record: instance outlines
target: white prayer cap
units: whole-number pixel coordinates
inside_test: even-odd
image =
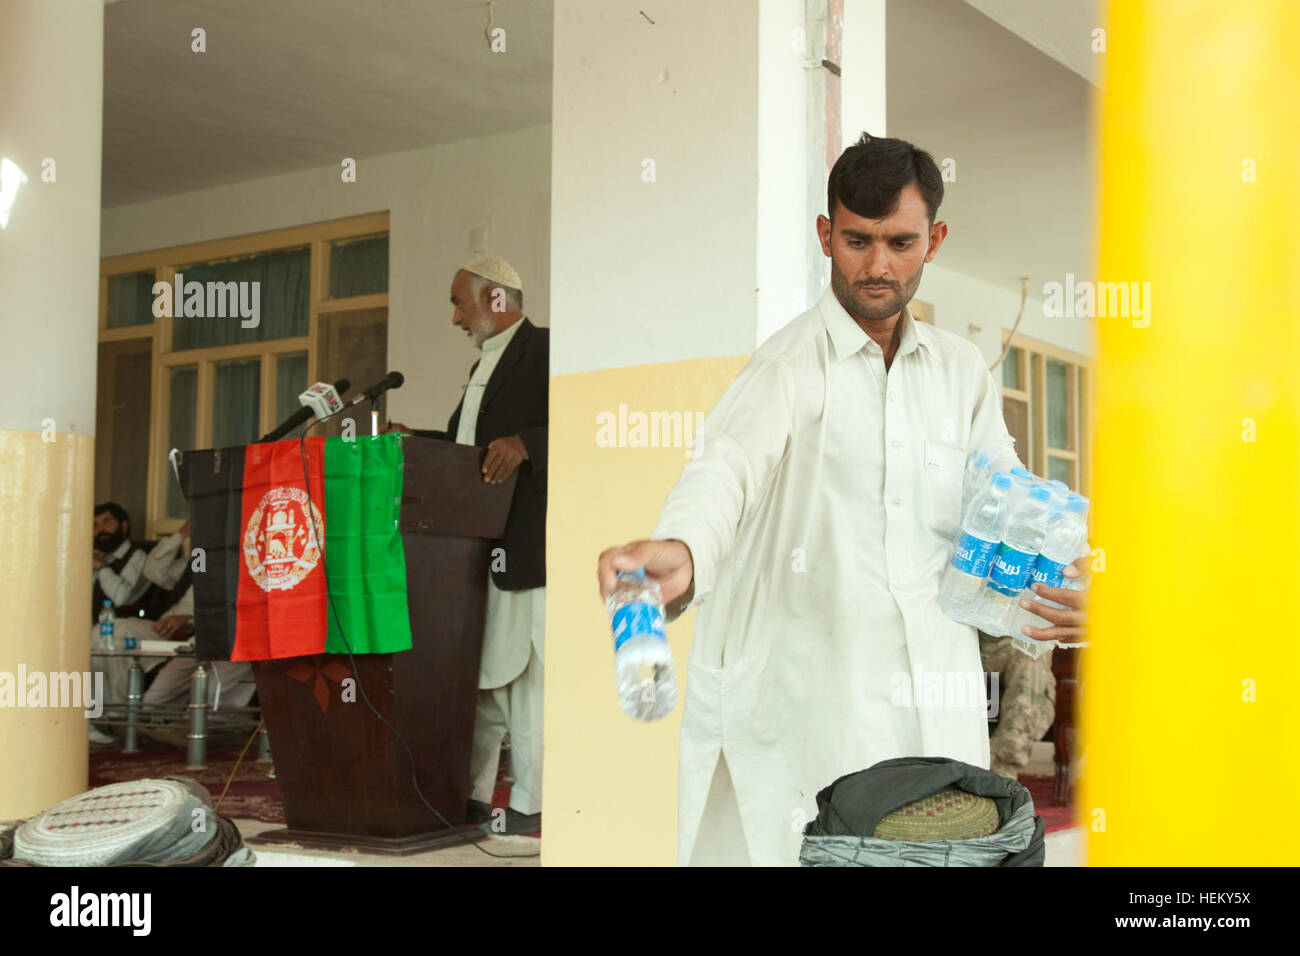
[[[483,255],[473,258],[462,267],[463,270],[503,286],[516,290],[523,291],[520,277],[514,268],[503,258],[495,256]]]

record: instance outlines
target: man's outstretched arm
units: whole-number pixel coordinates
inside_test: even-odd
[[[597,564],[602,598],[614,588],[617,571],[646,567],[648,575],[659,582],[670,620],[711,593],[718,567],[731,548],[743,516],[762,498],[788,448],[794,414],[794,380],[786,364],[778,356],[750,361],[725,392],[702,427],[691,458],[667,500],[651,538],[604,550]]]

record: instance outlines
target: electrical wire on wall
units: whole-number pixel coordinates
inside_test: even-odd
[[[997,360],[990,365],[989,369],[991,373],[998,368],[1004,360],[1012,347],[1011,341],[1021,323],[1027,298],[1029,277],[1020,277],[1022,296],[1019,312],[1005,343],[1002,351]]]

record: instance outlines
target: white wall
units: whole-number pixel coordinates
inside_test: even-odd
[[[987,362],[992,363],[1002,351],[1002,329],[1010,330],[1019,311],[1021,298],[1020,293],[943,268],[938,264],[942,259],[942,247],[935,261],[926,266],[915,298],[933,305],[935,325],[970,339],[978,345]],[[1094,320],[1078,318],[1045,318],[1042,313],[1042,288],[1031,283],[1018,333],[1066,349],[1086,355],[1096,355]],[[973,324],[982,330],[976,333],[968,327]]]
[[[819,265],[808,255],[816,236],[812,217],[820,210],[809,208],[807,178],[820,176],[822,150],[814,150],[808,140],[808,61],[820,58],[821,38],[808,35],[802,1],[780,0],[759,5],[759,49],[757,83],[758,181],[756,199],[757,307],[755,347],[814,302],[808,289],[810,268]],[[795,30],[805,31],[804,52],[798,52],[793,43]]]
[[[662,0],[640,15],[643,4],[621,0],[597,3],[556,0],[555,16],[553,128],[554,147],[552,259],[557,282],[552,305],[557,320],[552,341],[553,375],[698,357],[744,354],[755,347],[755,271],[758,19],[757,4]],[[654,161],[655,181],[643,181],[643,161]]]
[[[449,285],[456,270],[473,252],[471,234],[487,228],[486,248],[512,262],[524,281],[525,311],[534,323],[549,326],[551,127],[538,127],[413,151],[359,159],[356,183],[341,183],[339,167],[327,167],[223,186],[139,204],[105,210],[102,219],[102,256],[112,256],[307,224],[385,210],[390,211],[389,367],[404,372],[407,384],[390,396],[390,416],[415,427],[443,427],[458,401],[470,367],[478,354],[450,324]]]
[[[875,136],[886,136],[887,65],[886,0],[849,0],[845,4],[842,36],[841,117],[842,144],[847,148],[865,131]]]

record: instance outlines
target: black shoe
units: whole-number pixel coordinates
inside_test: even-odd
[[[471,825],[478,825],[483,824],[491,820],[492,816],[492,811],[490,805],[486,803],[472,799],[467,799],[466,824]]]
[[[495,829],[492,824],[488,824],[486,828],[491,832],[512,835],[529,835],[540,831],[542,816],[540,812],[532,814],[523,814],[512,808],[507,808],[503,831]]]

